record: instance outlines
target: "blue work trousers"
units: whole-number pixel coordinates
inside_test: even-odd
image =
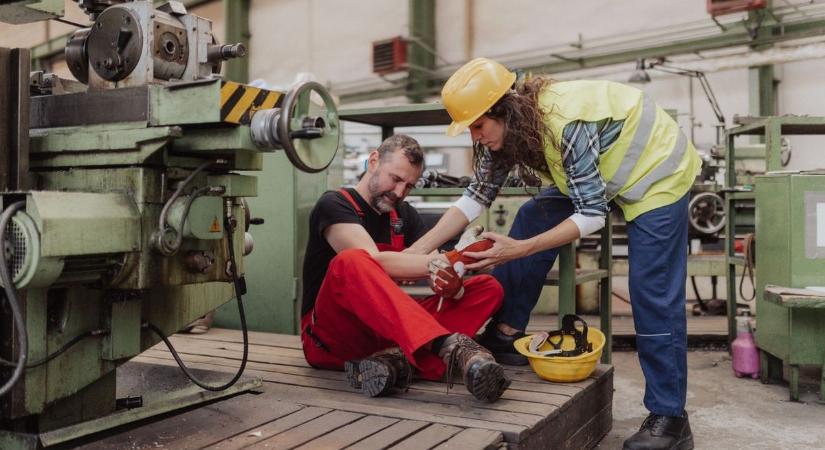
[[[679,417],[684,411],[687,389],[685,287],[687,272],[687,214],[688,194],[677,202],[642,214],[627,224],[629,263],[629,285],[639,358],[646,382],[644,404],[651,413]],[[503,306],[493,319],[521,330],[526,328],[530,314],[538,300],[544,281],[558,254],[557,248],[509,262],[496,268],[492,273],[503,286],[505,294]],[[555,188],[548,188],[529,200],[519,209],[509,235],[515,239],[526,239],[551,229],[574,213],[572,201]]]

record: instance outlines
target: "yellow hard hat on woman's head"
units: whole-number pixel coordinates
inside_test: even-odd
[[[448,128],[446,134],[450,136],[456,136],[462,132],[471,124],[489,110],[512,86],[516,79],[516,74],[508,70],[502,65],[492,60],[485,58],[476,58],[467,63],[456,71],[446,82],[441,93],[443,104],[453,121]]]

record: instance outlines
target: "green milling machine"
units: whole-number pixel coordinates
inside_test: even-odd
[[[78,83],[31,70],[26,49],[0,49],[0,196],[2,200],[0,270],[4,298],[0,302],[0,449],[26,449],[48,447],[135,420],[255,387],[261,381],[240,379],[243,363],[235,377],[225,375],[181,389],[165,390],[154,396],[161,403],[139,407],[141,398],[152,398],[151,391],[142,396],[119,398],[125,362],[202,316],[244,293],[244,258],[252,251],[250,211],[244,199],[258,195],[255,172],[264,168],[264,154],[283,150],[291,164],[307,173],[326,170],[338,149],[340,132],[336,108],[329,93],[317,82],[298,83],[287,92],[276,92],[220,79],[221,61],[246,55],[243,44],[219,45],[209,20],[189,14],[180,2],[171,1],[156,9],[150,1],[77,0],[94,23],[73,33],[66,44],[66,60]],[[0,21],[24,23],[62,16],[63,0],[0,1]],[[134,375],[158,390],[167,377],[152,371]]]

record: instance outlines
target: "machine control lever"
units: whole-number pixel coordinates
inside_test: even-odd
[[[322,117],[307,116],[301,120],[302,129],[293,130],[289,132],[290,139],[316,139],[324,136],[325,132],[326,123]]]
[[[291,131],[289,135],[290,139],[313,139],[320,138],[324,136],[324,128],[305,128],[303,129]]]

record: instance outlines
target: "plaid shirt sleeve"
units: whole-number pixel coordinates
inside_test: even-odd
[[[619,135],[624,122],[607,119],[599,122],[574,121],[566,125],[562,133],[561,146],[563,158],[563,165],[567,178],[567,185],[570,197],[573,202],[575,212],[588,216],[605,216],[609,211],[608,204],[605,193],[605,183],[598,169],[599,156],[606,151]]]
[[[489,208],[499,192],[501,187],[505,182],[511,168],[495,170],[489,148],[484,147],[479,151],[482,151],[477,175],[466,189],[463,195],[468,197],[487,208]]]

